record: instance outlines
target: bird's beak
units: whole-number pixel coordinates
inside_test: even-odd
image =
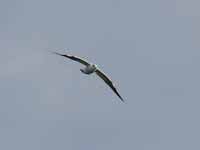
[[[80,69],[81,72],[84,73],[83,69]]]

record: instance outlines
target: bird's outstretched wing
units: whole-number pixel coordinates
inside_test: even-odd
[[[70,59],[78,62],[86,66],[90,65],[89,64],[89,63],[81,58],[78,58],[80,57],[70,55],[57,53],[58,52],[52,52],[55,54],[66,57]]]
[[[124,102],[123,98],[122,98],[118,92],[110,79],[102,72],[98,69],[95,71],[98,76],[103,80],[104,80],[104,81],[114,92],[121,100],[122,101]]]

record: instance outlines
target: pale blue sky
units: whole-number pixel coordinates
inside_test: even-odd
[[[199,105],[200,93],[200,73],[199,68],[200,58],[200,12],[199,8],[200,2],[193,0],[105,0],[17,0],[0,0],[0,108],[0,149],[5,150],[83,150],[123,150],[178,150],[199,149],[200,133]],[[54,51],[73,54],[82,56],[97,64],[111,77],[126,101],[126,104],[121,103],[117,96],[95,75],[89,76],[81,74],[79,69],[83,66],[52,54],[48,51]]]

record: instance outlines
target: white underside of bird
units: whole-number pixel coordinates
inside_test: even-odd
[[[79,70],[83,73],[89,75],[95,73],[110,87],[113,91],[121,100],[122,101],[124,102],[123,98],[120,95],[116,89],[112,81],[98,68],[96,64],[93,64],[88,62],[83,59],[76,56],[69,55],[65,54],[60,54],[56,52],[52,52],[55,54],[66,57],[70,59],[78,62],[86,66],[85,67],[85,68]]]
[[[85,74],[90,74],[94,73],[97,69],[97,65],[93,64],[91,64],[82,69],[80,69],[81,72]]]

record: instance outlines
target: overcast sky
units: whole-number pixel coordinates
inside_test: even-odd
[[[53,0],[0,0],[0,149],[5,150],[119,150],[158,150],[199,149],[200,133],[199,105],[200,95],[200,73],[199,69],[200,63],[200,18],[199,1],[191,0]],[[125,100],[125,104],[95,75],[88,76],[81,73],[79,69],[84,66],[61,57],[52,54],[48,51],[73,54],[84,57],[95,63],[112,78],[120,93]]]

